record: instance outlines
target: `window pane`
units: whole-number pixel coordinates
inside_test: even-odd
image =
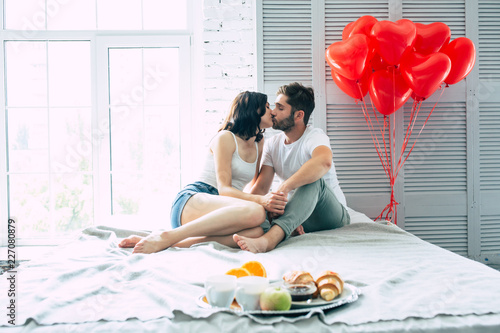
[[[144,29],[187,29],[187,5],[185,0],[168,1],[162,0],[143,0],[143,21]]]
[[[84,0],[73,0],[69,1],[47,1],[47,30],[92,30],[96,28],[96,6],[94,1]]]
[[[50,106],[91,106],[91,95],[90,42],[49,42],[48,47],[49,71],[49,102]]]
[[[144,107],[144,130],[138,127],[142,126],[138,112],[136,118],[129,115],[125,118],[130,120],[130,127],[118,126],[120,133],[112,129],[113,135],[120,135],[123,146],[128,145],[129,149],[124,152],[120,151],[115,155],[115,145],[113,145],[113,168],[112,181],[113,197],[112,201],[113,209],[113,214],[139,215],[144,217],[141,228],[151,229],[168,228],[169,224],[168,208],[175,197],[180,186],[180,153],[179,130],[179,107]],[[124,172],[116,171],[116,160],[120,161],[121,170],[126,170],[126,166],[135,166],[139,172]],[[133,157],[133,152],[141,152]],[[127,135],[127,133],[134,133],[132,137]],[[141,149],[136,148],[140,142]],[[125,155],[130,159],[127,163]],[[160,212],[166,212],[163,217]],[[160,209],[166,205],[167,209]]]
[[[91,175],[73,174],[56,175],[53,180],[54,206],[53,220],[55,232],[61,233],[74,231],[91,225],[93,220],[92,191],[93,186]]]
[[[170,228],[170,215],[169,217],[170,206],[178,190],[178,185],[175,187],[168,187],[169,180],[167,173],[157,174],[129,174],[115,173],[112,178],[113,190],[113,215],[123,214],[130,215],[137,215],[141,217],[141,229],[153,230]]]
[[[143,50],[144,60],[144,105],[177,105],[179,102],[179,55],[178,48],[147,48]]]
[[[187,29],[187,0],[99,0],[95,1],[83,0],[60,1],[56,0],[5,0],[5,27],[8,29],[23,30],[23,37],[32,38],[35,32],[39,30],[92,30],[97,28],[101,30],[134,30],[183,29]]]
[[[112,196],[113,215],[117,214],[136,215],[139,213],[139,206],[141,205],[143,197],[143,182],[142,175],[135,174],[121,173],[115,172],[112,176],[112,187],[113,191]]]
[[[10,216],[16,217],[16,221],[19,228],[17,236],[19,238],[29,237],[41,232],[46,232],[50,230],[49,197],[49,183],[47,174],[42,174],[38,175],[9,175],[9,212]]]
[[[8,109],[8,159],[9,163],[8,167],[10,172],[48,172],[48,117],[46,109]]]
[[[47,106],[47,77],[46,42],[6,42],[6,79],[7,101],[7,106],[19,106],[23,107],[30,106]]]
[[[45,30],[45,1],[35,0],[5,0],[5,27],[8,29],[25,30],[22,36],[28,38],[33,37],[33,31],[40,30]]]
[[[65,109],[50,109],[50,156],[51,170],[54,172],[59,172],[92,171],[92,151],[91,128],[91,108],[73,109]]]
[[[111,109],[111,158],[113,171],[136,170],[143,170],[144,158],[143,154],[144,144],[144,136],[143,113],[142,108],[132,107],[115,107]]]
[[[169,184],[167,186],[179,187],[180,181],[180,170],[179,111],[179,107],[166,106],[168,107],[145,107],[145,121],[144,160],[145,170],[149,173],[168,173]]]
[[[142,10],[141,5],[141,0],[97,0],[97,26],[99,30],[113,30],[117,29],[130,30],[142,30],[142,21],[141,14]]]
[[[127,48],[125,49],[109,49],[110,103],[113,105],[135,105],[143,103],[143,81],[142,58],[142,49],[138,48]]]

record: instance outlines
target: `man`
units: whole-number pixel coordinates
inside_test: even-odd
[[[338,228],[350,223],[350,217],[345,207],[346,203],[345,198],[339,185],[332,159],[329,137],[322,130],[306,125],[315,106],[313,89],[297,83],[281,86],[278,91],[274,109],[271,113],[273,120],[273,128],[284,131],[266,140],[261,170],[258,178],[252,189],[252,193],[259,194],[268,194],[275,172],[282,182],[276,192],[290,198],[286,205],[282,215],[268,214],[269,220],[262,225],[266,233],[258,238],[245,237],[235,234],[233,238],[240,248],[254,253],[271,251],[282,241],[291,236],[294,231],[300,234],[316,231]]]

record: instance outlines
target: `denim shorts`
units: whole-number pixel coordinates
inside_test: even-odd
[[[171,225],[173,229],[177,228],[181,226],[181,215],[185,205],[190,198],[194,195],[198,193],[206,193],[214,195],[219,195],[218,190],[214,187],[205,183],[197,181],[184,187],[177,195],[173,202],[171,210]]]

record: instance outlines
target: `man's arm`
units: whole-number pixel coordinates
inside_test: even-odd
[[[330,148],[326,146],[322,145],[315,148],[310,159],[305,163],[301,167],[298,171],[280,185],[278,192],[282,192],[286,194],[295,189],[304,185],[312,183],[324,176],[330,169],[332,165],[332,158],[333,156]]]
[[[275,172],[273,167],[265,165],[263,165],[261,169],[258,177],[256,181],[253,185],[251,189],[250,193],[255,194],[262,195],[267,201],[264,206],[267,211],[278,215],[282,215],[287,201],[288,201],[287,196],[282,193],[276,192],[269,192],[273,181]]]
[[[257,179],[253,185],[251,189],[250,193],[255,194],[264,195],[268,193],[272,184],[272,183],[274,176],[274,168],[270,166],[266,165],[263,165],[261,169]]]

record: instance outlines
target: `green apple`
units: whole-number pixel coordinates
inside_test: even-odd
[[[260,306],[262,310],[269,311],[286,311],[290,309],[292,301],[290,293],[286,289],[279,287],[269,287],[261,294],[260,299]]]

